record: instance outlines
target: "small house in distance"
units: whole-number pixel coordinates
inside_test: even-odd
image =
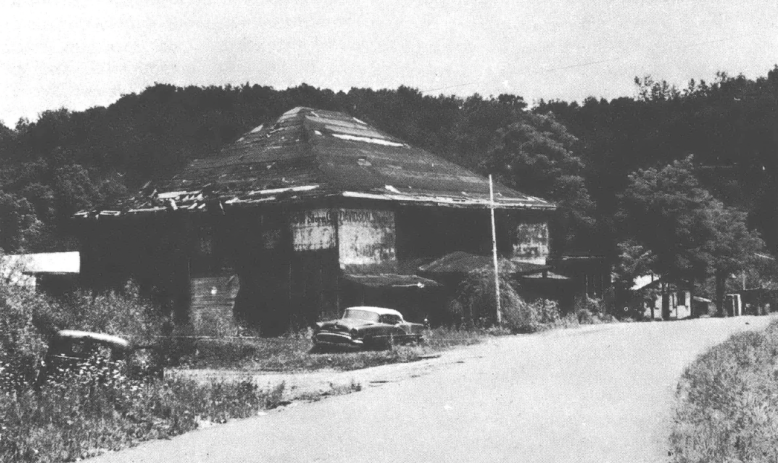
[[[487,256],[491,250],[489,180],[378,130],[344,113],[297,107],[285,113],[273,124],[255,128],[211,157],[196,160],[175,176],[148,184],[137,196],[120,203],[76,214],[81,245],[81,273],[84,284],[97,289],[120,285],[129,278],[168,301],[179,322],[204,323],[213,318],[234,316],[270,335],[338,314],[351,303],[381,304],[408,312],[409,305],[424,310],[426,291],[435,290],[435,282],[415,274],[420,265],[456,251]],[[549,254],[549,219],[555,205],[495,183],[497,246],[502,257],[543,266]]]
[[[7,284],[23,287],[53,295],[59,295],[75,289],[77,285],[80,267],[80,258],[78,252],[53,252],[49,253],[21,254],[0,256],[0,279]]]
[[[691,293],[688,289],[668,281],[659,275],[651,274],[647,274],[634,277],[633,284],[629,289],[626,301],[625,313],[633,313],[648,319],[671,320],[678,320],[691,317],[693,304]]]

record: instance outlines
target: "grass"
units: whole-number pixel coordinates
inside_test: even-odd
[[[312,351],[312,342],[309,337],[298,335],[279,338],[260,338],[204,339],[196,341],[193,353],[182,358],[182,365],[191,368],[227,369],[251,371],[296,372],[314,371],[328,369],[347,371],[394,363],[405,363],[420,360],[430,355],[456,346],[471,345],[479,342],[486,332],[438,328],[425,333],[425,343],[418,345],[398,346],[382,351],[320,352]]]
[[[419,345],[395,346],[391,349],[380,351],[359,351],[317,352],[311,349],[313,345],[309,334],[296,334],[278,338],[221,338],[186,340],[188,353],[180,357],[180,365],[185,368],[198,369],[216,369],[239,370],[249,372],[279,372],[286,373],[309,372],[328,369],[347,371],[389,364],[414,362],[454,347],[477,344],[486,337],[515,334],[515,330],[508,328],[482,328],[456,329],[442,327],[426,331],[424,342]],[[572,328],[588,324],[609,323],[613,321],[612,317],[593,315],[584,309],[562,317],[553,317],[546,323],[534,323],[534,331],[543,331],[551,329]]]
[[[22,392],[0,395],[0,461],[27,462],[50,462],[73,461],[132,446],[146,440],[167,438],[193,430],[207,423],[222,423],[228,420],[256,415],[259,411],[276,407],[281,403],[283,384],[271,390],[261,390],[249,379],[236,382],[216,382],[203,386],[192,381],[179,379],[148,381],[131,380],[112,369],[90,366],[77,375],[65,373],[59,381],[46,384],[39,391],[28,389]]]
[[[684,373],[678,386],[676,411],[670,441],[672,462],[757,462],[778,461],[778,322],[772,322],[764,332],[748,332],[735,335],[723,344],[716,346],[698,358]]]

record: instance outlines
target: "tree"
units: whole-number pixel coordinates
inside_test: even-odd
[[[747,230],[746,213],[725,206],[700,185],[694,174],[693,157],[689,157],[663,167],[643,169],[629,175],[629,186],[621,196],[621,208],[619,215],[623,234],[632,238],[631,244],[633,252],[622,253],[623,267],[649,269],[674,281],[687,281],[692,285],[713,272],[716,278],[718,308],[721,314],[726,278],[734,271],[740,270],[749,263],[755,252],[763,248],[764,244],[756,232]],[[629,250],[630,246],[624,245],[624,249]],[[640,250],[650,251],[641,254]]]
[[[712,238],[704,246],[704,251],[711,256],[711,265],[714,274],[716,291],[717,311],[720,316],[724,315],[723,303],[725,295],[726,281],[733,273],[742,271],[757,259],[756,253],[764,249],[764,243],[756,231],[750,230],[746,227],[746,213],[735,209],[726,207],[720,201],[715,201],[705,212],[710,215],[708,219],[712,226]]]
[[[30,248],[38,238],[40,234],[41,223],[36,217],[33,206],[24,198],[12,194],[0,192],[0,250],[8,253],[21,252]]]
[[[714,198],[702,188],[694,175],[692,157],[660,168],[642,169],[628,176],[629,185],[620,198],[620,208],[618,218],[623,236],[632,237],[636,242],[652,252],[655,257],[652,270],[673,280],[694,281],[705,277],[710,257],[700,251],[712,234],[711,224],[706,221],[707,216],[704,212]]]
[[[559,221],[554,228],[557,234],[554,238],[562,248],[577,244],[582,245],[594,230],[595,222],[593,216],[594,204],[589,195],[583,176],[584,163],[573,151],[578,140],[550,114],[543,115],[528,113],[522,116],[520,120],[498,130],[486,158],[482,163],[482,169],[495,174],[500,181],[522,192],[556,201],[560,210]]]

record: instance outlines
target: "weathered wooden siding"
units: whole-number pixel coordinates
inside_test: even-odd
[[[394,212],[382,210],[356,209],[339,209],[338,214],[338,226],[339,260],[341,268],[376,265],[396,261],[395,240],[395,221]]]
[[[221,275],[205,277],[192,278],[190,282],[191,306],[190,318],[196,333],[203,335],[212,335],[217,336],[237,334],[233,314],[233,306],[240,286],[237,275]]]
[[[512,259],[518,261],[540,264],[545,264],[549,254],[549,234],[548,223],[544,221],[522,221],[516,225],[514,236],[512,240],[513,246]]]

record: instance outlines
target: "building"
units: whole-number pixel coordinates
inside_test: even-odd
[[[147,184],[139,194],[119,204],[76,214],[81,245],[81,272],[84,284],[97,289],[121,285],[129,278],[166,301],[179,322],[196,320],[207,311],[228,316],[235,315],[247,323],[258,325],[264,334],[274,334],[340,313],[351,301],[381,300],[388,307],[404,298],[387,298],[386,293],[435,287],[434,282],[416,275],[418,266],[455,251],[487,256],[491,249],[489,180],[378,130],[348,114],[298,107],[283,114],[275,123],[252,130],[214,156],[196,160],[174,177]],[[494,184],[498,250],[502,256],[518,262],[545,264],[549,253],[549,215],[556,209],[552,203]],[[353,287],[366,287],[361,299],[354,295]]]
[[[3,283],[45,292],[49,294],[56,295],[70,291],[76,287],[80,266],[79,252],[56,252],[54,253],[43,253],[0,256],[0,278]]]
[[[673,283],[658,275],[653,274],[639,275],[633,280],[633,284],[630,288],[625,303],[625,314],[631,313],[648,319],[671,320],[678,320],[691,317],[693,302],[690,291],[685,287]]]

